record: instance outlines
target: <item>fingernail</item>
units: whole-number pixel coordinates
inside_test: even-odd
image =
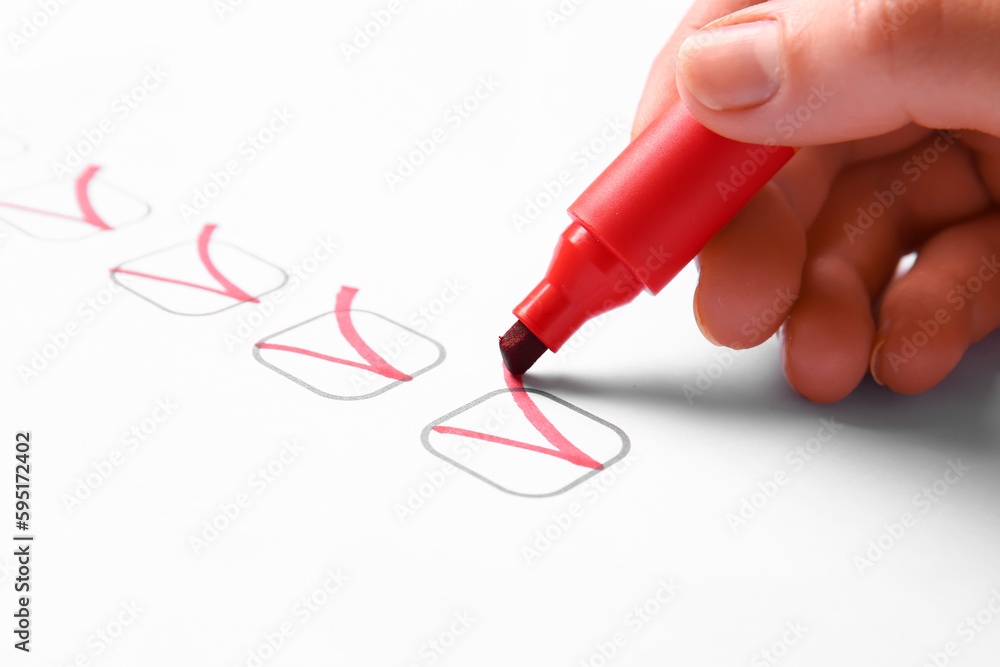
[[[758,21],[700,30],[694,33],[683,42],[679,52],[679,71],[684,85],[703,105],[715,110],[730,110],[757,106],[772,98],[780,87],[782,72],[780,49],[780,25],[774,20]]]
[[[871,353],[869,365],[871,376],[877,384],[884,386],[885,384],[880,378],[876,369],[877,369],[880,364],[881,359],[880,356],[880,350],[886,341],[883,339],[878,342]]]
[[[717,346],[723,346],[711,334],[708,330],[703,321],[701,316],[699,304],[699,297],[698,293],[700,289],[700,284],[695,293],[693,303],[694,316],[698,327],[703,335],[708,341]]]

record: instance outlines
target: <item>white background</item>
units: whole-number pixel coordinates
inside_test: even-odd
[[[28,144],[27,152],[0,161],[2,190],[51,179],[54,164],[106,116],[116,125],[88,159],[102,165],[102,177],[152,205],[150,217],[115,232],[57,244],[30,238],[4,225],[0,252],[2,464],[0,540],[10,544],[14,432],[33,432],[33,652],[25,656],[12,646],[12,546],[0,549],[2,665],[252,665],[269,635],[290,622],[294,633],[262,665],[602,665],[601,649],[620,631],[627,640],[605,664],[756,665],[792,622],[805,628],[780,665],[920,665],[953,640],[961,651],[948,664],[984,666],[1000,652],[1000,616],[967,642],[959,627],[1000,589],[1000,492],[998,458],[1000,340],[995,336],[973,349],[950,379],[920,397],[899,397],[867,381],[845,402],[815,407],[784,386],[774,343],[730,357],[700,338],[691,314],[692,268],[656,299],[643,296],[568,350],[539,362],[527,385],[544,389],[623,428],[633,442],[627,468],[600,494],[580,488],[547,500],[509,496],[464,473],[455,473],[404,523],[395,508],[442,466],[419,442],[422,426],[502,385],[494,338],[512,323],[511,309],[541,276],[572,199],[623,146],[649,65],[685,9],[674,2],[589,0],[554,27],[546,15],[558,2],[408,1],[366,48],[348,60],[341,50],[386,2],[271,2],[247,0],[221,17],[210,0],[68,2],[16,52],[9,42],[40,4],[7,0],[2,15],[0,128]],[[450,279],[465,289],[425,331],[448,350],[445,363],[413,382],[367,401],[338,403],[309,392],[253,361],[250,345],[257,339],[329,310],[341,284],[360,288],[354,304],[406,324],[439,297]],[[218,222],[217,237],[292,271],[328,235],[341,244],[246,341],[232,348],[225,342],[253,305],[202,318],[172,316],[125,292],[89,322],[79,309],[108,286],[108,268],[159,248],[194,239],[203,222]],[[190,225],[179,211],[270,117],[285,107],[295,118]],[[436,127],[448,127],[446,141],[394,192],[383,176]],[[241,492],[254,502],[198,555],[188,540]],[[532,224],[518,231],[511,219],[563,169],[573,182]],[[779,470],[791,477],[747,524],[735,532],[726,518]],[[17,370],[71,321],[82,330],[37,376],[23,382]],[[117,119],[114,100],[140,83],[147,66],[159,66],[167,77],[127,118]],[[258,496],[249,479],[293,438],[304,451]],[[68,509],[65,498],[117,449],[125,459],[82,504]],[[906,511],[917,517],[880,560],[861,572],[857,560]],[[448,125],[444,114],[474,91],[483,76],[500,85],[459,128]],[[349,581],[303,623],[294,606],[339,569]],[[135,451],[125,451],[122,435],[151,416],[159,398],[178,406]],[[925,512],[913,499],[958,460],[971,469]],[[817,435],[823,418],[844,427],[795,473],[785,456]],[[656,594],[662,579],[681,590],[639,627],[628,615]],[[581,167],[579,152],[611,121],[625,128],[605,151]],[[426,649],[462,612],[476,620],[442,655]],[[139,617],[108,646],[95,634],[113,625],[124,603],[140,607]],[[524,556],[545,529],[557,537],[538,559]],[[718,376],[691,402],[683,391],[703,373]],[[567,529],[550,528],[575,502],[583,509]]]

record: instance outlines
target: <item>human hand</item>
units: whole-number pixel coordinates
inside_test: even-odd
[[[773,0],[757,5],[751,0],[697,0],[655,61],[636,115],[633,137],[665,109],[681,99],[695,118],[721,135],[748,142],[804,146],[790,162],[699,254],[700,278],[693,305],[700,328],[710,341],[739,349],[760,344],[781,328],[782,364],[790,386],[814,402],[835,401],[850,393],[870,369],[875,380],[900,393],[918,393],[936,384],[952,370],[968,347],[1000,326],[1000,46],[1000,0]],[[916,250],[918,260],[904,276],[895,276],[900,258]]]

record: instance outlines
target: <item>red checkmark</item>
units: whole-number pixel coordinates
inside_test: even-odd
[[[307,356],[322,360],[366,370],[391,379],[401,381],[411,381],[412,377],[395,368],[365,343],[354,327],[350,313],[350,307],[358,289],[344,286],[337,295],[335,313],[340,333],[356,352],[364,359],[366,363],[357,362],[331,356],[303,348],[292,346],[262,342],[256,344],[257,348],[290,352]]]
[[[95,165],[88,165],[77,178],[74,185],[76,201],[81,213],[80,217],[11,203],[0,202],[0,206],[46,215],[54,217],[82,222],[93,226],[102,231],[109,231],[114,229],[101,219],[91,204],[88,191],[89,185],[95,174],[99,171],[100,167]]]
[[[204,267],[222,288],[220,289],[185,281],[140,272],[117,267],[110,270],[112,274],[121,273],[163,282],[181,285],[214,293],[232,298],[241,302],[259,303],[258,299],[245,292],[225,277],[217,268],[212,261],[209,254],[209,243],[217,224],[206,224],[201,231],[197,241],[198,252],[200,260]]]
[[[571,443],[551,422],[539,409],[523,386],[523,382],[510,374],[504,365],[503,371],[506,383],[516,404],[529,422],[555,449],[551,449],[523,442],[466,429],[439,425],[432,428],[436,432],[472,438],[494,443],[523,449],[556,457],[582,467],[601,470],[604,466]]]

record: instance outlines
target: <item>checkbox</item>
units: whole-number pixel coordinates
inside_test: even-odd
[[[141,298],[173,314],[195,316],[214,314],[244,303],[258,303],[260,297],[281,287],[288,279],[288,275],[280,267],[228,243],[211,240],[217,225],[209,224],[204,226],[197,241],[181,243],[131,260],[111,269],[112,279]]]
[[[338,295],[336,309],[264,338],[255,344],[253,354],[260,363],[301,386],[323,397],[340,400],[361,400],[371,398],[414,379],[443,362],[446,350],[437,341],[377,313],[350,307],[357,289],[344,286]]]
[[[43,240],[60,241],[74,240],[98,233],[110,231],[145,217],[151,212],[149,205],[104,180],[97,165],[89,165],[74,180],[65,182],[48,181],[5,193],[0,194],[0,219],[26,234]]]
[[[424,428],[421,437],[424,447],[432,453],[500,490],[516,495],[538,497],[558,495],[585,481],[626,456],[630,448],[629,438],[619,427],[547,392],[525,388],[516,379],[506,388],[489,393],[432,422]]]

